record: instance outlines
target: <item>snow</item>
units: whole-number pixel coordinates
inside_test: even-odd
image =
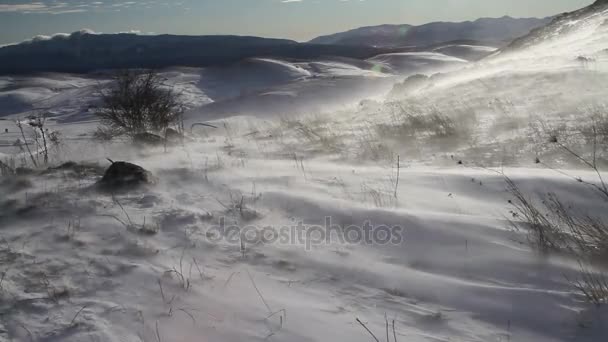
[[[497,50],[496,48],[492,47],[485,46],[465,45],[456,45],[452,44],[439,47],[432,51],[455,57],[465,59],[471,61],[478,60],[489,55]]]
[[[363,341],[370,339],[353,320],[358,316],[380,334],[384,328],[384,314],[397,321],[397,333],[402,341],[451,340],[484,341],[503,338],[528,341],[559,341],[567,334],[583,334],[575,328],[582,304],[574,300],[562,274],[574,271],[577,265],[560,260],[541,259],[525,245],[526,233],[512,231],[502,216],[509,208],[503,178],[489,171],[466,168],[442,168],[414,167],[402,170],[398,199],[389,207],[376,207],[362,192],[362,185],[380,188],[394,171],[387,167],[331,162],[321,158],[306,159],[303,172],[290,160],[267,159],[250,143],[241,139],[232,142],[245,148],[244,153],[221,153],[224,143],[219,135],[198,144],[172,150],[168,155],[159,151],[138,158],[119,146],[108,146],[89,154],[137,161],[160,176],[161,182],[152,192],[117,196],[134,222],[159,220],[162,231],[151,238],[131,233],[113,219],[98,216],[104,214],[125,216],[110,197],[85,190],[94,178],[81,179],[77,184],[67,176],[49,174],[35,179],[35,189],[27,189],[30,205],[42,205],[34,194],[48,193],[54,197],[53,205],[36,209],[30,215],[3,221],[3,235],[14,254],[3,283],[4,293],[24,303],[10,308],[10,319],[4,324],[10,336],[28,337],[18,326],[24,325],[38,337],[67,341],[95,338],[103,340],[136,340],[139,333],[154,341],[157,321],[163,340],[198,341],[202,337],[214,341],[273,339],[300,341],[329,339]],[[290,226],[296,219],[306,225],[322,225],[326,216],[339,225],[362,225],[368,220],[374,225],[403,226],[403,241],[395,245],[332,243],[314,243],[307,249],[306,240],[293,244],[248,244],[243,257],[238,242],[208,240],[206,235],[223,215],[232,220],[220,203],[230,203],[230,195],[248,198],[260,217],[244,224],[266,227]],[[571,181],[546,170],[511,170],[516,181],[541,189],[570,188]],[[46,300],[24,301],[46,294],[40,285],[24,283],[23,267],[28,270],[24,277],[46,274],[53,289],[66,288],[70,298],[55,304]],[[187,291],[182,288],[179,278],[166,272],[180,267],[180,258],[192,285]],[[214,158],[221,158],[224,167],[203,176],[203,170]],[[592,205],[593,199],[586,188],[577,188],[582,204]],[[21,206],[25,205],[23,191],[9,194]],[[79,228],[69,236],[69,223],[78,221]],[[69,324],[77,311],[84,307],[75,324]],[[195,259],[201,270],[189,271]],[[265,318],[277,310],[286,310],[270,318]],[[167,298],[163,302],[159,281]],[[9,208],[3,214],[14,215]]]
[[[161,71],[167,85],[176,88],[188,109],[185,125],[208,120],[220,128],[194,127],[189,143],[167,148],[136,149],[123,141],[101,143],[91,138],[97,125],[89,105],[98,101],[97,87],[110,80],[104,75],[46,75],[0,79],[0,108],[9,108],[0,119],[0,160],[20,164],[25,155],[13,143],[22,136],[11,121],[31,113],[31,108],[50,108],[49,130],[62,132],[62,145],[52,152],[53,166],[69,161],[99,165],[76,174],[68,169],[47,170],[27,177],[0,177],[0,311],[0,341],[369,341],[373,339],[355,319],[359,319],[383,341],[387,323],[395,322],[396,341],[601,341],[607,334],[608,311],[588,305],[572,288],[565,276],[577,275],[578,263],[570,256],[542,256],[530,246],[528,233],[509,224],[512,196],[506,189],[503,171],[535,200],[550,191],[577,208],[605,217],[605,205],[591,187],[582,186],[571,177],[594,181],[598,175],[578,169],[558,158],[546,160],[561,172],[533,163],[534,157],[552,156],[523,133],[540,116],[550,123],[582,123],[583,106],[603,105],[608,81],[605,59],[598,57],[594,67],[577,65],[576,54],[593,55],[605,33],[596,29],[569,51],[570,38],[473,63],[438,53],[410,53],[383,55],[368,61],[387,67],[387,71],[345,61],[292,62],[262,59],[217,69],[175,68]],[[391,139],[389,130],[379,132],[381,145],[372,133],[396,120],[390,106],[396,98],[417,109],[445,111],[464,124],[474,116],[479,126],[453,141]],[[135,162],[154,173],[160,182],[151,189],[111,195],[98,193],[91,188],[109,162],[105,158]],[[405,75],[423,72],[430,75],[446,70],[412,93],[381,96]],[[391,243],[368,242],[365,238],[340,240],[342,231],[365,232],[369,224],[378,232],[389,227]],[[248,232],[273,230],[282,234],[277,241],[252,236],[216,238],[222,223],[226,233],[233,224]],[[146,236],[125,226],[145,224],[159,232]],[[329,228],[333,234],[330,242],[316,234]],[[390,148],[389,157],[373,149]],[[383,155],[378,158],[364,157],[373,152]]]
[[[446,55],[441,53],[431,52],[407,52],[403,53],[394,53],[379,55],[368,60],[387,69],[395,73],[409,75],[423,73],[430,73],[451,71],[463,66],[467,61],[463,59]]]

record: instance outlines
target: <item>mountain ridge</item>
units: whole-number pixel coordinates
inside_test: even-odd
[[[475,40],[491,46],[498,47],[507,44],[512,40],[527,33],[531,30],[549,23],[552,18],[515,18],[507,16],[496,18],[479,18],[473,21],[453,22],[439,21],[420,25],[398,24],[386,24],[374,26],[365,26],[342,32],[317,37],[309,41],[309,43],[384,47],[399,47],[432,45],[455,40]]]
[[[300,43],[290,40],[242,36],[230,36],[224,35],[202,36],[160,35],[150,36],[125,33],[113,34],[96,34],[78,31],[69,35],[54,36],[46,39],[38,39],[18,44],[0,47],[0,74],[17,74],[41,72],[69,72],[80,73],[103,69],[130,68],[162,68],[172,66],[184,66],[199,67],[227,65],[252,57],[270,57],[292,59],[310,59],[325,56],[334,56],[364,59],[390,51],[371,47],[359,47],[324,45]]]
[[[332,56],[365,60],[378,55],[399,52],[432,51],[454,42],[467,42],[467,45],[500,46],[530,31],[529,27],[537,27],[550,19],[526,18],[520,19],[504,16],[500,18],[483,18],[459,23],[437,22],[418,26],[389,24],[365,27],[316,39],[302,43],[287,39],[265,38],[248,36],[218,35],[195,36],[191,35],[139,35],[131,33],[101,34],[83,30],[69,34],[59,34],[49,37],[40,36],[26,42],[0,47],[0,74],[23,74],[41,72],[60,72],[83,73],[99,70],[125,68],[162,68],[174,66],[201,67],[228,65],[250,58],[265,57],[293,60],[310,60]],[[490,53],[469,48],[470,51],[455,51],[458,57],[465,57],[470,60],[476,60]],[[380,44],[367,44],[373,41]]]

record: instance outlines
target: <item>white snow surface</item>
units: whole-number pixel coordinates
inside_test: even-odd
[[[406,75],[419,74],[430,74],[438,72],[445,72],[455,70],[467,63],[467,60],[435,52],[405,52],[403,53],[395,53],[385,54],[374,57],[369,60],[395,73]]]
[[[532,162],[538,152],[532,142],[504,128],[502,119],[532,120],[535,114],[566,125],[578,119],[565,113],[589,104],[603,104],[607,82],[606,59],[595,42],[604,43],[604,33],[582,25],[575,41],[570,36],[515,53],[472,63],[437,53],[391,54],[371,59],[370,68],[341,61],[298,63],[261,59],[222,69],[177,68],[163,72],[168,84],[178,90],[189,109],[185,125],[208,120],[219,129],[193,127],[185,145],[139,150],[122,141],[104,143],[91,139],[97,123],[91,109],[108,77],[57,75],[0,78],[0,116],[0,160],[20,164],[27,156],[13,143],[22,136],[11,121],[42,107],[51,112],[48,130],[62,132],[62,144],[52,151],[53,166],[69,161],[109,166],[107,159],[131,161],[148,169],[159,179],[150,189],[110,195],[92,190],[102,169],[75,173],[64,167],[21,178],[0,177],[0,311],[0,341],[373,341],[358,319],[381,340],[417,341],[552,341],[603,341],[608,333],[608,311],[588,305],[565,278],[576,274],[578,263],[570,256],[541,255],[530,246],[528,231],[513,229],[510,198],[501,170],[534,200],[552,192],[584,211],[605,217],[605,205],[592,188],[583,186],[570,177],[595,180],[596,174],[557,163],[560,173]],[[385,147],[369,140],[370,132],[393,120],[391,100],[381,97],[406,74],[445,72],[446,64],[457,71],[433,77],[413,93],[392,95],[407,105],[422,102],[436,110],[452,110],[455,116],[475,112],[480,126],[471,133],[471,146],[459,147],[453,142],[434,146],[397,141],[391,158],[367,159],[362,152]],[[356,241],[319,241],[316,235],[300,238],[287,226],[323,227],[328,218],[342,230],[355,232],[354,225],[396,228],[392,243]],[[215,238],[216,228],[221,223],[249,232],[273,229],[290,238],[286,242]],[[467,156],[506,161],[511,153],[529,160],[504,166],[468,163]],[[158,231],[148,236],[126,228],[144,224]],[[585,66],[575,60],[578,55],[593,55],[596,62]],[[374,62],[390,68],[390,73],[373,67]]]

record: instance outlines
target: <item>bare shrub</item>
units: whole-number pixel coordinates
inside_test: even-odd
[[[606,274],[606,270],[595,270],[579,261],[579,276],[575,279],[568,279],[577,291],[585,297],[588,302],[598,306],[608,303],[608,277]]]
[[[13,176],[15,173],[15,168],[7,163],[9,162],[3,162],[1,159],[0,162],[0,176],[6,176],[4,177]]]
[[[530,229],[536,246],[543,251],[557,250],[573,253],[579,262],[579,269],[577,279],[567,279],[576,290],[584,296],[589,303],[599,305],[608,303],[608,273],[606,269],[605,259],[608,254],[608,225],[604,218],[591,216],[563,202],[554,193],[549,193],[540,203],[529,200],[511,179],[505,176],[509,191],[515,196],[515,201],[510,201],[516,210],[512,212],[514,218],[520,222],[511,222],[515,225],[521,224]],[[598,199],[602,201],[608,200],[608,187],[603,178],[602,173],[598,165],[599,154],[604,144],[602,134],[597,121],[593,121],[588,131],[579,131],[578,134],[584,136],[592,145],[591,157],[587,157],[571,148],[563,142],[561,136],[555,133],[550,134],[548,142],[570,157],[581,163],[589,169],[593,170],[597,178],[595,181],[584,180],[579,177],[574,177],[563,171],[551,168],[537,158],[537,163],[545,165],[561,174],[572,178],[584,186],[588,186],[598,195]]]
[[[381,134],[388,134],[393,137],[401,139],[405,138],[438,139],[454,138],[469,139],[473,133],[477,120],[475,112],[471,108],[457,109],[455,106],[449,114],[437,107],[431,106],[426,107],[414,105],[405,105],[401,103],[394,103],[390,106],[392,109],[392,123],[380,125],[378,128]]]
[[[372,128],[371,123],[366,125],[362,126],[355,136],[357,143],[357,156],[361,158],[374,160],[375,161],[382,161],[380,160],[392,161],[394,154],[392,147],[382,136]]]
[[[513,181],[505,176],[509,189],[515,200],[510,202],[516,210],[512,212],[514,219],[510,222],[515,226],[522,226],[529,229],[532,243],[540,250],[544,252],[556,251],[572,253],[578,261],[579,267],[577,276],[573,278],[565,277],[571,286],[590,303],[598,306],[608,303],[608,274],[605,263],[605,258],[608,254],[608,227],[602,219],[578,213],[571,207],[566,205],[554,194],[548,194],[541,204],[532,201],[525,197],[521,191]]]
[[[48,113],[44,112],[40,112],[21,119],[13,121],[19,130],[23,141],[19,140],[17,144],[23,154],[27,154],[31,162],[34,167],[45,166],[49,165],[52,147],[58,148],[61,143],[60,138],[60,133],[51,131],[46,126],[46,121]],[[26,126],[32,129],[26,133]],[[34,142],[29,142],[31,138]],[[42,156],[42,161],[39,160]]]
[[[332,153],[337,153],[343,150],[344,146],[340,135],[332,130],[332,123],[323,118],[315,118],[297,119],[281,118],[281,126],[285,129],[293,131],[296,135],[297,141],[305,141],[307,146],[313,146],[320,151]]]
[[[151,132],[163,134],[171,126],[176,125],[182,130],[180,124],[183,108],[179,102],[179,96],[171,89],[163,85],[163,79],[154,71],[142,71],[125,70],[117,73],[111,86],[107,89],[101,91],[103,106],[97,110],[96,114],[101,120],[97,136],[103,138],[110,138],[118,136],[128,136],[132,137],[138,134]]]
[[[44,165],[48,165],[49,159],[49,145],[50,141],[48,141],[47,136],[47,131],[45,130],[46,114],[40,114],[28,117],[27,124],[34,129],[34,137],[37,147],[42,150]]]
[[[504,176],[508,186],[508,191],[514,196],[514,200],[508,201],[513,207],[511,224],[515,226],[522,226],[530,230],[530,241],[540,250],[545,252],[558,251],[573,253],[580,257],[590,257],[598,260],[608,255],[608,226],[603,219],[579,212],[574,208],[560,200],[554,193],[549,193],[543,198],[537,201],[527,198],[513,180],[508,177]]]
[[[515,208],[511,212],[513,219],[511,223],[514,227],[521,226],[529,230],[530,234],[529,239],[540,251],[547,252],[553,250],[562,250],[568,248],[566,232],[561,227],[559,223],[555,221],[544,201],[540,206],[524,195],[521,190],[512,179],[505,175],[504,176],[509,192],[514,196],[514,200],[508,202]]]
[[[584,125],[579,128],[583,136],[589,144],[593,144],[598,143],[600,148],[604,148],[608,147],[608,114],[606,114],[608,111],[605,106],[598,106],[590,109],[588,114],[591,120],[590,124]]]

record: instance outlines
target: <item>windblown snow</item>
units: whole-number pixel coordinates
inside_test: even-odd
[[[432,52],[386,54],[364,61],[332,58],[305,62],[258,58],[218,68],[174,68],[161,71],[167,86],[176,90],[187,109],[185,121],[189,139],[182,145],[141,150],[124,141],[103,142],[93,139],[100,88],[111,81],[107,74],[83,75],[51,74],[0,78],[0,160],[20,166],[30,157],[14,142],[33,139],[29,130],[22,134],[13,122],[42,109],[49,112],[48,130],[61,132],[61,144],[52,149],[52,169],[0,179],[0,341],[362,341],[566,341],[603,341],[608,332],[606,311],[587,304],[566,279],[578,271],[577,261],[566,256],[542,256],[530,246],[528,232],[511,226],[511,199],[501,170],[532,197],[552,192],[594,215],[604,215],[604,205],[592,189],[572,179],[596,180],[596,173],[576,168],[529,133],[541,121],[554,129],[584,121],[582,114],[605,105],[608,11],[597,11],[569,24],[571,31],[510,52],[500,51],[475,63],[467,61],[468,50],[493,51],[489,48],[447,46]],[[105,158],[133,162],[151,171],[159,182],[149,189],[109,195],[91,189],[109,163]],[[438,125],[412,135],[401,122],[420,113],[446,113],[456,130],[452,138],[435,139]],[[149,235],[128,228],[145,225],[155,230]],[[534,158],[546,160],[560,173],[534,162]],[[201,122],[216,125],[217,129],[192,125]]]

